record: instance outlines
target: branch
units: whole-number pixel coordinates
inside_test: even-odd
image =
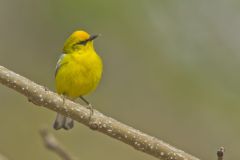
[[[70,155],[66,150],[57,140],[54,136],[45,129],[41,129],[43,130],[40,130],[40,134],[43,140],[46,147],[47,148],[50,150],[51,150],[57,154],[64,160],[74,160],[73,156]]]
[[[225,149],[224,147],[220,147],[218,151],[217,150],[217,154],[218,160],[223,160]]]
[[[94,109],[94,113],[89,121],[90,110],[83,106],[67,99],[66,99],[64,103],[62,97],[44,87],[37,84],[24,77],[21,76],[9,70],[4,67],[0,66],[0,83],[9,87],[26,96],[28,100],[36,105],[45,107],[49,109],[62,114],[62,115],[70,117],[75,120],[91,128],[91,129],[96,130],[111,137],[121,141],[131,146],[140,151],[144,152],[148,154],[156,157],[162,160],[199,160],[199,159],[178,149],[177,149],[162,141],[124,124],[112,118],[105,115]]]

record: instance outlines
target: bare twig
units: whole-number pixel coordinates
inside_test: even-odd
[[[21,76],[9,70],[4,67],[0,66],[0,83],[9,87],[26,96],[28,100],[37,105],[45,107],[56,112],[58,112],[65,116],[71,117],[73,119],[89,127],[94,130],[96,130],[116,139],[128,144],[138,150],[163,160],[199,160],[199,159],[176,148],[158,139],[133,128],[122,123],[114,119],[104,115],[95,109],[94,112],[89,122],[89,117],[91,113],[90,110],[83,106],[66,99],[63,106],[63,100],[60,96],[55,93],[50,91],[44,87],[37,84],[24,77]]]
[[[73,156],[71,156],[68,152],[57,140],[52,134],[47,131],[49,130],[43,129],[41,130],[40,131],[40,135],[41,135],[45,145],[49,150],[51,150],[61,157],[64,160],[74,160]]]
[[[217,150],[217,154],[218,160],[223,160],[225,149],[224,147],[220,147],[218,151]]]

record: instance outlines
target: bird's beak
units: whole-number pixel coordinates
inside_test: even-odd
[[[98,34],[96,35],[91,35],[89,39],[87,40],[90,41],[91,41],[95,39],[100,35]]]

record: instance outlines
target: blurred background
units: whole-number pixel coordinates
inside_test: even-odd
[[[226,146],[226,159],[239,159],[240,131],[240,71],[240,31],[240,0],[187,1],[129,0],[116,1],[108,0],[96,1],[70,0],[66,1],[60,0],[43,0],[39,1],[25,0],[0,0],[0,64],[54,91],[54,73],[56,62],[62,51],[63,43],[72,32],[78,29],[84,29],[91,33],[102,33],[101,37],[95,41],[95,48],[104,60],[104,74],[100,85],[96,91],[87,97],[98,110],[123,122],[161,139],[173,145],[202,159],[216,159],[216,151],[219,146]],[[0,152],[10,159],[39,160],[58,160],[59,157],[45,148],[39,135],[39,129],[46,126],[66,147],[74,155],[80,159],[130,160],[134,159],[143,160],[150,160],[154,158],[139,152],[122,143],[97,132],[95,132],[80,124],[76,124],[74,129],[68,132],[64,131],[53,131],[52,124],[56,114],[42,107],[38,107],[28,102],[26,98],[12,90],[0,85]]]

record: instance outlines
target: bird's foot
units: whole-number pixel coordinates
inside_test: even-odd
[[[90,103],[85,107],[90,110],[89,121],[94,113],[94,108],[93,107]]]
[[[65,104],[65,101],[66,97],[62,94],[61,93],[62,102],[62,106],[66,105]]]
[[[91,120],[93,113],[94,115],[94,110],[92,104],[82,96],[79,97],[87,104],[86,108],[90,110],[89,121]]]

